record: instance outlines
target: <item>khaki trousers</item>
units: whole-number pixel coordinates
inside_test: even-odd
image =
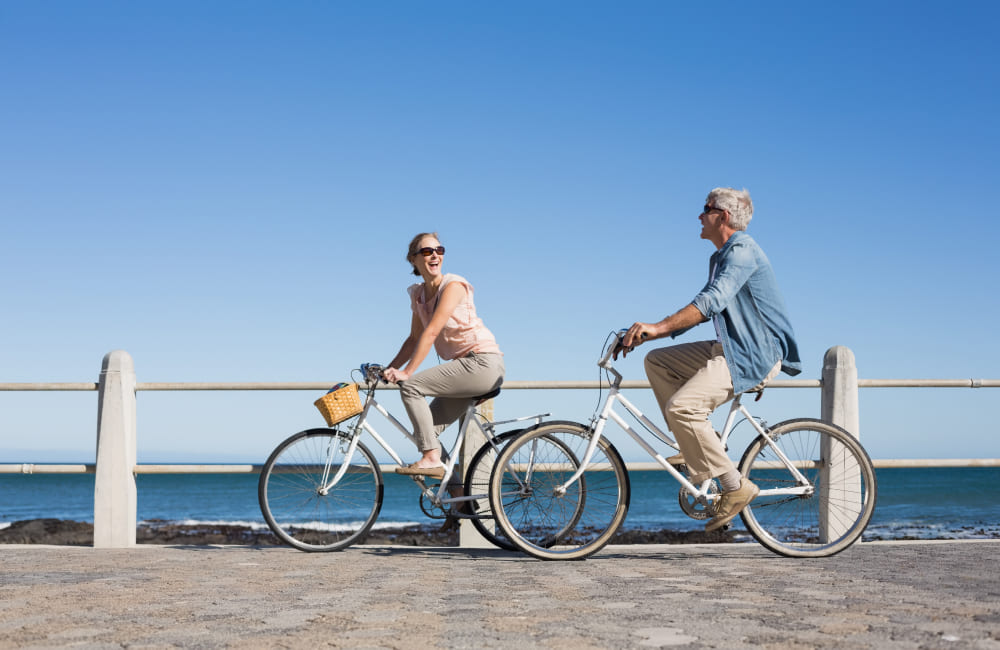
[[[438,437],[445,428],[463,415],[471,399],[488,393],[502,384],[505,370],[502,354],[493,353],[471,353],[466,356],[433,367],[412,376],[400,386],[401,399],[414,427],[414,434],[418,441],[418,448],[423,452],[440,447]],[[428,404],[426,397],[436,398]]]
[[[708,417],[714,410],[734,397],[732,380],[721,344],[717,341],[701,341],[652,350],[645,358],[645,369],[653,391],[669,428],[676,440],[687,465],[693,483],[720,476],[736,467],[727,454]],[[757,388],[761,388],[780,371],[780,360],[765,379]]]

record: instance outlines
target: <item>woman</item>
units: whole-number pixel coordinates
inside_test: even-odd
[[[402,401],[412,422],[422,457],[409,466],[397,468],[397,473],[442,478],[445,472],[438,437],[442,431],[464,413],[471,399],[490,392],[502,384],[504,373],[503,357],[493,335],[476,315],[472,286],[461,276],[441,272],[445,250],[435,233],[421,233],[412,239],[406,258],[423,282],[408,287],[412,311],[410,334],[383,375],[389,381],[399,383]],[[416,372],[433,347],[445,363],[423,371]],[[434,398],[428,405],[427,397]]]

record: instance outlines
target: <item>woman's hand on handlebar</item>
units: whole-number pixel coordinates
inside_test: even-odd
[[[383,376],[386,381],[393,383],[400,383],[410,378],[411,373],[401,369],[391,368],[384,369]]]

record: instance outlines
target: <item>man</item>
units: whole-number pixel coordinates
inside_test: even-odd
[[[710,259],[709,281],[688,306],[657,323],[635,322],[622,339],[625,351],[647,340],[674,337],[700,323],[713,320],[717,339],[672,346],[651,351],[644,360],[647,376],[670,429],[682,452],[668,460],[674,465],[686,464],[692,481],[696,484],[710,478],[718,478],[722,494],[716,505],[716,514],[705,526],[706,532],[721,528],[739,514],[759,493],[757,486],[739,474],[708,419],[713,410],[740,393],[761,388],[782,370],[791,376],[801,372],[798,350],[770,262],[757,244],[745,231],[754,210],[748,191],[717,187],[709,193],[700,220],[702,225],[701,238],[710,240],[717,249]]]

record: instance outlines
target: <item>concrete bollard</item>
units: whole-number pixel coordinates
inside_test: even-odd
[[[492,548],[492,544],[480,534],[470,519],[461,519],[459,525],[459,546],[465,548]],[[474,455],[487,440],[477,428],[470,425],[465,442],[462,449],[460,461],[464,473],[471,465]],[[494,420],[493,410],[494,400],[490,399],[479,406],[478,411],[488,420]],[[489,520],[486,525],[493,525],[493,520]]]
[[[119,350],[108,353],[104,358],[98,386],[98,416],[97,449],[94,506],[94,548],[128,548],[136,545],[137,499],[134,469],[136,464],[136,378],[133,361],[127,352]]]
[[[825,353],[822,380],[822,396],[821,419],[837,425],[852,433],[855,437],[859,437],[858,375],[853,352],[849,348],[842,346],[834,346]]]
[[[860,469],[839,444],[825,445],[820,451],[822,460],[820,500],[820,538],[824,541],[837,538],[845,532],[843,522],[853,521],[862,508]],[[836,346],[828,350],[824,358],[822,386],[821,419],[839,426],[859,439],[859,419],[858,378],[853,351],[843,346]],[[838,503],[838,512],[834,513],[829,507],[831,502]],[[856,506],[856,511],[850,512],[851,506]]]

